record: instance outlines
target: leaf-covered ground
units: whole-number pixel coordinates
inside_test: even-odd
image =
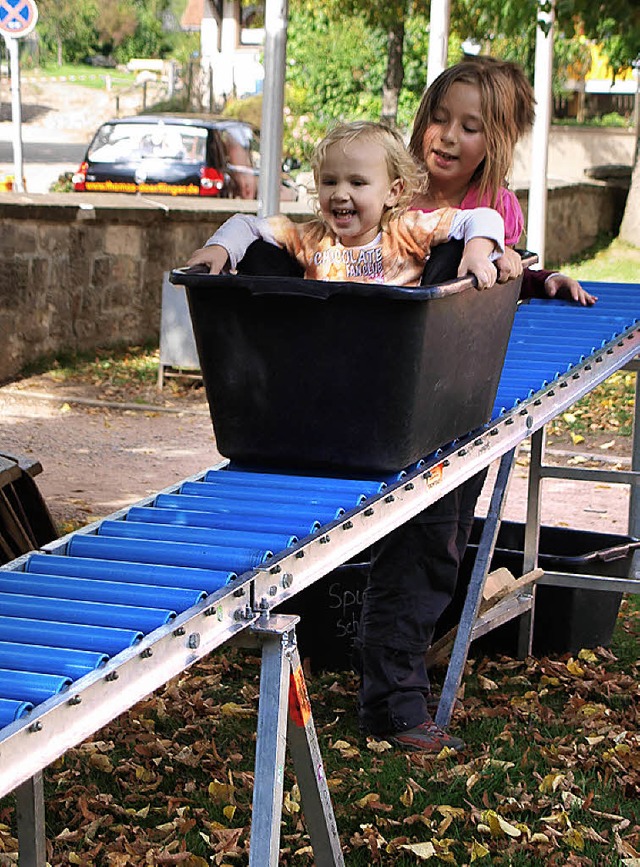
[[[501,656],[471,658],[466,669],[463,703],[454,716],[451,729],[468,744],[464,752],[429,757],[403,753],[364,738],[357,729],[356,710],[357,679],[349,672],[315,675],[307,682],[347,867],[371,865],[470,864],[594,867],[640,867],[640,736],[638,726],[640,617],[637,596],[623,600],[611,649],[598,648],[577,654],[520,661]],[[248,863],[260,659],[225,647],[139,704],[84,743],[71,750],[45,772],[48,854],[50,864],[119,867],[154,865],[241,867]],[[99,388],[103,399],[149,403],[176,399],[203,400],[196,383],[171,379],[162,396],[156,393],[157,350],[137,346],[118,353],[97,351],[90,359],[61,359],[41,365],[36,373],[61,386]],[[587,445],[590,434],[629,436],[636,375],[622,370],[554,422],[551,435]],[[281,865],[313,865],[313,858],[301,813],[300,794],[288,765],[281,836]],[[15,808],[12,796],[0,800],[0,865],[17,864]],[[577,278],[634,279],[624,275],[575,272]]]
[[[464,696],[451,727],[467,741],[463,753],[431,756],[404,753],[361,736],[355,720],[356,678],[349,672],[315,675],[307,680],[346,865],[486,864],[515,865],[640,865],[640,735],[638,729],[638,644],[640,621],[637,600],[623,602],[612,646],[559,657],[518,661],[502,656],[469,661]],[[223,648],[65,755],[46,771],[47,831],[51,865],[181,865],[191,867],[247,865],[248,857],[260,659],[243,651]],[[313,865],[313,857],[300,809],[300,792],[287,765],[280,857],[282,865]],[[0,801],[0,864],[16,864],[15,814],[12,796]]]

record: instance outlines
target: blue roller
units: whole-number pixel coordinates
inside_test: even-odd
[[[142,584],[129,584],[125,582],[66,577],[28,572],[0,572],[0,593],[13,593],[73,600],[168,609],[181,612],[200,602],[207,595],[202,591],[196,591]]]
[[[33,709],[33,705],[28,702],[0,698],[0,728],[1,728],[23,717]]]
[[[182,526],[209,527],[224,530],[246,530],[269,533],[292,533],[299,538],[303,538],[316,532],[320,526],[320,522],[316,520],[301,521],[294,517],[263,516],[259,517],[231,514],[219,514],[211,512],[152,507],[134,506],[128,510],[126,517],[127,521],[150,523],[170,524]]]
[[[217,514],[254,516],[259,517],[267,515],[287,517],[291,516],[294,519],[317,521],[321,524],[329,523],[344,514],[344,508],[335,506],[303,506],[299,504],[269,502],[253,504],[249,502],[237,501],[231,502],[221,496],[214,496],[174,494],[159,494],[153,504],[160,508],[170,508],[182,510],[210,511]]]
[[[297,538],[291,535],[219,530],[210,528],[177,526],[173,525],[144,524],[139,522],[124,520],[103,520],[98,528],[98,534],[111,537],[161,540],[236,548],[254,548],[278,551],[290,547],[297,542]]]
[[[139,563],[61,556],[53,554],[32,554],[25,563],[25,571],[55,575],[142,584],[152,583],[164,587],[173,587],[200,591],[211,594],[238,577],[235,572],[210,570],[162,565],[150,565]]]
[[[0,593],[0,616],[30,618],[28,619],[95,626],[112,626],[125,629],[137,629],[146,634],[164,625],[176,616],[174,611],[136,606],[111,604],[15,594]]]
[[[26,644],[43,645],[54,648],[66,648],[99,652],[112,656],[140,641],[144,635],[138,630],[133,630],[92,626],[81,624],[73,624],[16,617],[0,616],[0,635],[5,643],[14,641]]]
[[[71,679],[66,677],[29,671],[21,671],[0,669],[0,697],[6,699],[22,700],[38,704],[57,694],[68,687],[71,683]]]
[[[257,484],[253,487],[247,486],[240,489],[231,482],[225,482],[221,479],[216,481],[202,482],[184,482],[180,488],[180,493],[204,497],[213,496],[236,501],[243,501],[249,503],[281,503],[289,505],[322,506],[349,509],[363,502],[363,497],[359,495],[341,493],[333,496],[326,494],[307,494],[303,492],[282,490],[266,490]]]
[[[172,542],[121,539],[79,534],[70,538],[67,550],[71,556],[148,563],[154,563],[177,566],[186,566],[243,572],[261,565],[272,556],[274,552],[257,549],[228,548]]]
[[[0,641],[0,667],[7,669],[20,670],[29,670],[67,677],[74,681],[105,664],[109,658],[106,654],[81,650],[73,650],[66,648],[54,648],[37,645],[14,643]]]
[[[255,487],[257,484],[264,488],[297,491],[309,493],[348,494],[366,498],[380,493],[386,486],[385,482],[378,481],[336,478],[330,477],[305,476],[270,473],[234,471],[230,469],[208,470],[203,477],[205,482],[215,481],[222,477],[227,481],[232,481],[235,485]]]

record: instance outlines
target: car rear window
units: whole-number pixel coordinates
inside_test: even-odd
[[[93,162],[110,163],[121,160],[148,158],[176,160],[187,163],[200,164],[204,163],[206,158],[207,130],[199,127],[161,124],[119,123],[103,125],[98,131],[88,150],[88,158]]]

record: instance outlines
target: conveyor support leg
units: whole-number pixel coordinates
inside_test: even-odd
[[[249,867],[277,867],[279,859],[279,845],[284,786],[285,748],[288,743],[301,796],[303,813],[311,841],[316,867],[343,867],[344,863],[338,833],[315,730],[295,636],[296,616],[274,615],[259,619],[251,628],[262,644],[262,661],[258,718],[252,822]]]
[[[636,361],[634,368],[636,372],[635,404],[633,432],[632,461],[631,465],[632,471],[640,472],[640,363]],[[640,538],[640,485],[632,485],[630,492],[629,517],[629,535],[636,539]],[[639,563],[640,553],[637,552],[634,557],[634,566],[640,567]]]
[[[19,852],[19,861],[20,867],[46,867],[46,857],[45,808],[42,771],[39,771],[15,790]]]
[[[468,587],[464,605],[442,691],[435,720],[438,725],[444,728],[448,726],[456,696],[461,683],[468,654],[473,635],[473,630],[479,611],[484,587],[494,551],[509,483],[515,462],[515,448],[501,456],[499,467]]]
[[[542,465],[546,439],[546,428],[542,427],[531,436],[531,445],[524,544],[523,574],[536,568],[538,564],[538,558],[540,534],[541,502],[541,484],[543,476]],[[533,597],[531,608],[520,618],[518,626],[518,655],[521,659],[532,653],[533,629],[535,614],[535,583],[528,591]]]

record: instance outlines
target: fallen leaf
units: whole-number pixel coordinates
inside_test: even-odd
[[[484,858],[490,855],[490,850],[480,843],[474,839],[472,843],[471,850],[471,862]]]
[[[114,768],[112,763],[108,756],[98,753],[93,753],[89,758],[89,764],[95,769],[107,774],[113,773]]]
[[[571,657],[566,664],[566,667],[569,672],[576,677],[584,678],[585,670]]]
[[[558,788],[566,778],[565,774],[556,773],[552,773],[546,775],[538,786],[539,791],[545,794],[549,794],[556,791]]]
[[[367,748],[371,751],[376,753],[380,753],[388,751],[393,749],[393,746],[388,742],[384,740],[380,741],[373,739],[367,739]]]
[[[246,717],[251,716],[256,712],[252,708],[240,705],[234,702],[229,702],[222,705],[220,709],[223,715]]]
[[[484,818],[489,827],[492,836],[496,838],[507,837],[518,838],[523,834],[519,829],[507,821],[501,816],[493,810],[489,810],[484,814]]]
[[[431,842],[422,842],[424,843],[408,844],[402,844],[399,848],[410,852],[416,856],[420,860],[428,860],[437,856],[436,850]]]

